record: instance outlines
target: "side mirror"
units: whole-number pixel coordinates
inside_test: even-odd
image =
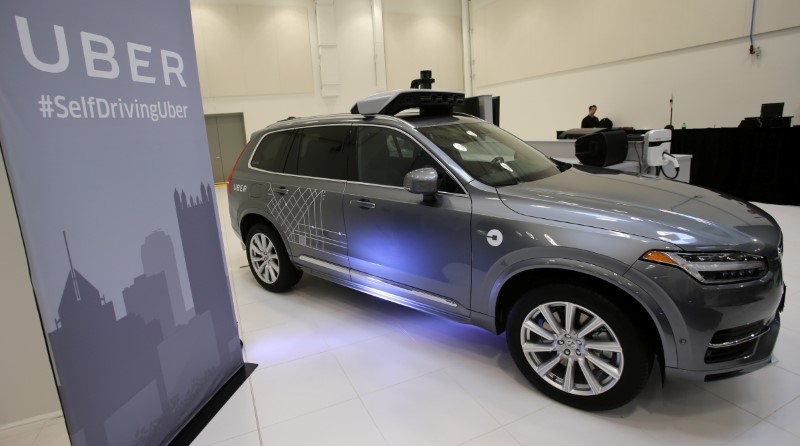
[[[435,201],[435,196],[438,186],[438,175],[435,169],[428,167],[417,169],[409,172],[405,175],[403,184],[405,189],[410,192],[416,194],[422,194],[425,202],[430,202]]]

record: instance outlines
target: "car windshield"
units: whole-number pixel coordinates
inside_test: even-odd
[[[559,167],[547,157],[509,133],[488,123],[460,123],[447,125],[418,128],[418,131],[429,139],[440,148],[472,177],[486,184],[496,187],[505,186],[534,181],[560,173]]]

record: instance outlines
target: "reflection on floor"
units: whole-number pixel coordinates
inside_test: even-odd
[[[604,413],[584,413],[552,402],[531,388],[517,370],[506,349],[504,337],[401,307],[306,275],[290,293],[275,295],[260,289],[246,266],[245,252],[230,228],[225,187],[216,188],[232,290],[247,360],[260,366],[192,445],[445,445],[612,444],[616,445],[673,444],[745,445],[765,443],[772,445],[800,445],[800,359],[796,347],[800,342],[800,287],[791,285],[800,278],[800,231],[800,207],[763,205],[780,223],[785,232],[784,276],[789,288],[781,335],[775,352],[779,362],[752,374],[714,383],[667,382],[663,389],[657,372],[639,398],[621,409]],[[61,419],[55,419],[0,432],[0,445],[69,445]]]

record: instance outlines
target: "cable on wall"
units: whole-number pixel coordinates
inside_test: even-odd
[[[750,41],[749,54],[759,56],[760,54],[760,47],[755,47],[753,37],[754,23],[755,15],[757,0],[753,0],[753,3],[751,15],[751,23],[749,37]]]

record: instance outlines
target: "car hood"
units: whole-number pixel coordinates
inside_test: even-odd
[[[668,242],[687,250],[737,250],[775,257],[781,235],[780,228],[771,216],[757,207],[743,200],[684,183],[585,166],[574,166],[562,173],[537,181],[496,188],[499,196],[504,204],[513,211],[528,216],[594,227]]]

